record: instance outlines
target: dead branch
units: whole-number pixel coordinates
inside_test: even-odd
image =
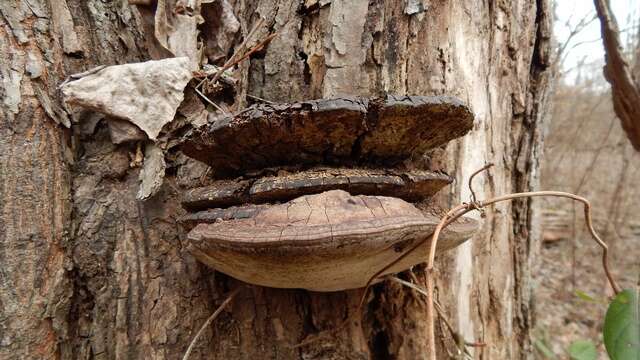
[[[232,61],[225,65],[216,73],[211,81],[215,83],[217,80],[225,71],[239,63],[248,58],[253,54],[257,52],[262,50],[272,39],[276,37],[278,33],[277,32],[271,34],[266,37],[255,46],[250,49],[241,57]]]
[[[576,25],[570,30],[569,34],[565,40],[562,44],[558,46],[557,50],[556,61],[556,65],[564,63],[568,52],[567,50],[569,50],[574,48],[578,45],[574,45],[569,49],[568,48],[573,38],[583,31],[587,26],[597,19],[596,15],[590,12],[580,19]],[[571,27],[570,23],[572,15],[567,20],[565,24],[566,27]]]
[[[199,90],[198,90],[197,86],[192,88],[194,89],[194,91],[204,100],[215,108],[223,114],[229,114],[229,112],[224,109],[211,100]]]
[[[458,348],[459,353],[465,353],[466,355],[470,355],[464,347],[460,347],[460,344],[471,347],[483,347],[487,345],[481,342],[472,342],[466,341],[460,333],[456,332],[450,322],[445,315],[443,310],[441,306],[438,302],[434,300],[434,307],[439,317],[445,325],[453,341]],[[389,276],[388,278],[393,281],[397,282],[402,285],[410,288],[414,290],[423,296],[428,297],[428,292],[420,287],[408,281],[403,280],[395,276]]]
[[[594,0],[596,11],[600,21],[603,43],[605,50],[605,61],[604,74],[606,79],[611,85],[614,110],[621,122],[621,125],[635,150],[640,152],[640,89],[636,88],[636,83],[630,68],[624,57],[619,37],[618,27],[614,17],[611,12],[609,5],[608,0]]]
[[[239,287],[232,291],[228,296],[223,302],[205,322],[200,329],[193,339],[183,357],[182,360],[188,360],[189,357],[199,337],[200,337],[204,330],[222,311],[234,298],[242,289],[244,287]]]

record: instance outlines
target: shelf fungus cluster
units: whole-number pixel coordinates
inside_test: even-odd
[[[463,135],[473,126],[473,114],[461,101],[450,97],[388,96],[384,98],[323,99],[289,104],[252,106],[238,114],[213,121],[185,135],[180,149],[187,155],[210,165],[218,179],[208,186],[187,190],[183,198],[183,206],[190,212],[181,219],[188,231],[188,249],[200,261],[222,272],[249,283],[278,288],[302,288],[318,291],[334,291],[363,287],[372,276],[418,242],[428,241],[440,218],[416,207],[452,181],[448,175],[439,172],[406,169],[406,160]],[[438,252],[453,248],[471,237],[479,225],[471,219],[462,218],[447,227],[440,237]],[[414,251],[385,272],[393,274],[424,261],[425,251]]]

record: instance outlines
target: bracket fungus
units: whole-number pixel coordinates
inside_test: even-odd
[[[447,175],[436,171],[407,169],[400,163],[465,134],[473,125],[473,114],[460,100],[450,97],[388,96],[384,98],[325,99],[286,104],[252,106],[236,115],[213,121],[185,135],[180,146],[185,154],[210,165],[218,179],[207,186],[186,190],[182,204],[189,213],[180,219],[188,231],[187,248],[199,260],[217,270],[249,283],[278,288],[302,288],[318,291],[334,291],[363,287],[373,275],[399,257],[403,251],[429,238],[440,219],[424,209],[426,200],[454,180]],[[438,252],[455,247],[471,237],[478,228],[477,221],[462,217],[444,230],[438,246]],[[391,273],[402,271],[424,261],[424,252],[415,251],[385,271]]]
[[[221,176],[242,174],[248,171],[291,164],[330,164],[342,166],[357,164],[369,164],[377,167],[388,168],[414,155],[422,154],[427,150],[444,144],[467,133],[473,125],[473,114],[459,99],[443,96],[432,97],[418,96],[388,96],[384,98],[345,98],[313,100],[288,104],[264,104],[250,107],[234,116],[226,116],[194,130],[186,136],[181,148],[186,155],[209,164]]]

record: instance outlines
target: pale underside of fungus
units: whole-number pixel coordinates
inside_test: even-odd
[[[320,194],[303,196],[286,203],[263,207],[247,218],[224,220],[209,224],[200,224],[190,231],[188,238],[188,249],[203,263],[243,281],[264,286],[280,288],[302,288],[318,291],[334,291],[363,287],[373,275],[398,257],[402,251],[427,238],[433,231],[439,221],[437,217],[424,214],[413,205],[397,198],[380,196],[351,195],[343,190],[331,190]],[[438,252],[455,247],[468,238],[477,230],[477,222],[468,219],[449,226],[440,238]],[[425,251],[415,251],[384,273],[399,272],[424,261]]]
[[[314,100],[290,104],[256,105],[232,116],[217,118],[185,135],[180,148],[187,155],[210,165],[217,180],[185,192],[182,203],[189,212],[180,220],[187,231],[187,248],[197,259],[217,270],[249,283],[276,288],[301,288],[318,291],[335,291],[363,287],[377,273],[418,243],[428,243],[440,218],[411,204],[426,204],[431,196],[454,180],[446,174],[438,171],[416,169],[406,165],[407,161],[465,134],[473,125],[473,114],[460,100],[448,97],[388,96],[383,98],[347,98]],[[479,226],[475,220],[463,218],[448,226],[439,239],[438,252],[455,247],[472,236]],[[384,271],[381,275],[399,272],[425,261],[426,244]]]

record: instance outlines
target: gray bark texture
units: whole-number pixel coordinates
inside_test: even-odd
[[[109,137],[110,128],[93,112],[76,114],[82,121],[65,128],[71,121],[57,87],[67,76],[99,66],[129,63],[167,57],[155,44],[142,8],[120,1],[88,0],[13,0],[0,2],[0,261],[0,359],[180,359],[205,320],[240,283],[197,262],[183,247],[185,231],[176,220],[185,213],[180,204],[182,190],[205,184],[200,183],[207,167],[174,151],[166,155],[166,177],[158,193],[146,201],[136,200],[145,140],[115,144]],[[420,95],[453,95],[467,102],[475,114],[474,128],[467,136],[430,152],[423,162],[430,170],[443,170],[456,180],[431,200],[443,209],[469,199],[468,176],[488,162],[497,164],[490,176],[478,177],[475,187],[480,198],[536,188],[550,73],[550,10],[546,0],[461,1],[353,1],[231,0],[230,4],[241,25],[232,45],[237,47],[260,17],[266,25],[255,34],[258,39],[273,31],[279,32],[266,49],[240,64],[239,100],[248,94],[279,103],[343,96]],[[418,359],[426,357],[425,301],[418,294],[392,281],[375,285],[361,313],[354,314],[363,290],[326,293],[247,286],[201,336],[189,359]],[[531,269],[537,248],[533,205],[525,200],[488,209],[478,236],[437,260],[437,297],[453,326],[468,340],[487,343],[486,347],[469,350],[479,359],[513,359],[530,357],[529,331],[533,327]],[[293,346],[339,324],[350,315],[353,321],[332,335],[298,348]],[[448,334],[437,325],[439,358],[455,348]],[[419,280],[424,278],[419,266],[413,272]]]

